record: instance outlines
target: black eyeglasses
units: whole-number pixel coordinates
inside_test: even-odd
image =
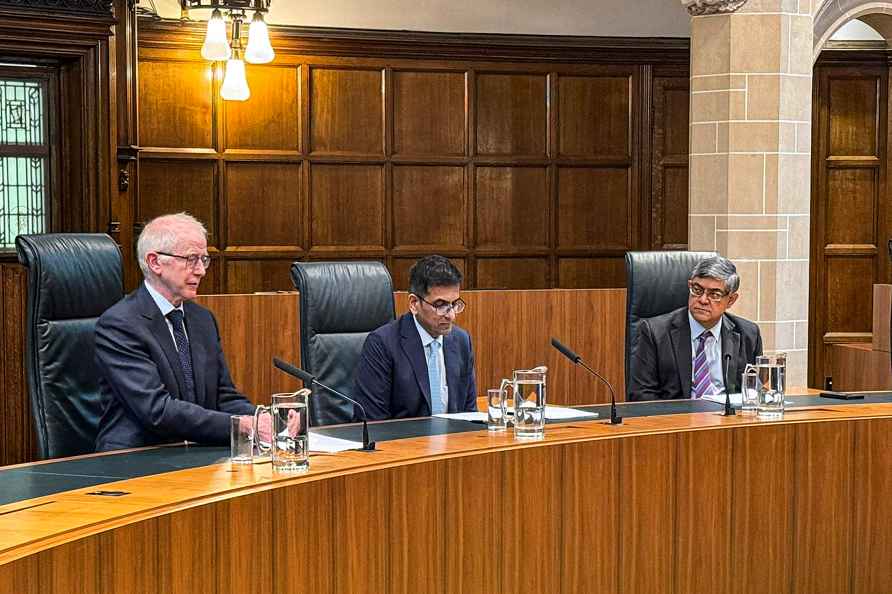
[[[727,291],[722,291],[718,289],[710,289],[708,290],[699,284],[695,283],[689,282],[689,289],[690,295],[698,298],[704,295],[705,293],[709,301],[716,303],[720,302],[725,297],[730,293]]]
[[[421,301],[431,306],[435,310],[438,315],[443,316],[447,315],[451,310],[456,314],[460,314],[465,308],[465,302],[460,298],[452,302],[439,301],[436,303],[431,303],[424,299],[423,297],[416,295]]]
[[[208,255],[191,254],[187,256],[180,255],[158,251],[157,254],[172,257],[179,259],[185,260],[188,266],[195,268],[200,261],[205,269],[207,269],[212,261]]]

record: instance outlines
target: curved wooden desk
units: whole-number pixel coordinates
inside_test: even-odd
[[[548,426],[546,440],[524,444],[486,431],[385,442],[376,454],[353,453],[314,457],[309,475],[273,477],[268,464],[238,470],[222,464],[102,485],[132,494],[98,501],[83,489],[0,507],[0,593],[175,593],[447,593],[759,593],[890,593],[892,584],[892,405],[860,404],[789,411],[784,422],[767,423],[706,413],[628,419],[616,428],[595,422]],[[520,583],[520,566],[539,566]]]

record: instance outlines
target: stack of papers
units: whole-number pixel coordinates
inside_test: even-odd
[[[594,419],[599,417],[598,413],[593,413],[573,408],[547,405],[545,412],[545,416],[547,420],[588,419]],[[470,421],[487,422],[487,414],[484,412],[463,412],[461,413],[446,413],[433,415],[440,418]],[[508,407],[507,411],[509,415],[513,415],[513,407]]]
[[[726,400],[726,394],[719,394],[715,395],[707,395],[702,397],[703,400],[707,400],[719,403],[720,404],[724,404]],[[741,393],[731,393],[730,396],[732,406],[738,407],[742,406],[742,397]]]
[[[311,429],[309,433],[309,450],[312,452],[333,453],[362,448],[362,442],[352,441],[329,436],[315,432]]]

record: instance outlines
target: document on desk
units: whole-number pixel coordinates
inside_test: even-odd
[[[599,417],[598,413],[593,413],[573,408],[546,405],[545,416],[546,420],[586,419],[587,418],[594,419]],[[475,412],[449,413],[445,413],[433,415],[442,418],[475,422],[487,422],[487,415],[485,412]],[[513,407],[507,407],[508,414],[513,416]]]
[[[715,395],[706,395],[702,397],[703,400],[707,400],[719,403],[720,404],[724,404],[726,400],[726,394],[719,394]],[[741,393],[731,393],[730,398],[732,406],[740,407],[742,404],[742,397]]]
[[[350,450],[361,449],[363,444],[360,442],[337,438],[314,432],[315,431],[309,430],[309,449],[311,452],[334,453]]]

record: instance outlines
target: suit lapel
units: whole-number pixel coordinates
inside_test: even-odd
[[[411,313],[406,313],[400,319],[400,334],[401,336],[400,345],[413,370],[419,388],[426,399],[430,410],[432,411],[429,379],[426,361],[424,355],[424,348],[422,344],[420,336],[415,326]]]
[[[727,369],[727,374],[723,376],[726,392],[731,393],[740,391],[740,387],[737,381],[729,383],[729,378],[734,379],[740,377],[742,370],[738,370],[739,355],[741,337],[734,323],[725,315],[722,320],[722,364],[723,374],[725,374],[724,359],[724,354],[730,354],[731,356]]]
[[[460,363],[461,359],[458,346],[458,342],[453,332],[444,336],[444,358],[448,391],[448,399],[447,412],[455,412],[460,410],[459,404],[460,402],[459,395],[455,392],[458,388],[459,382]]]
[[[142,317],[150,333],[158,343],[163,351],[174,374],[176,382],[176,393],[172,390],[173,386],[167,386],[169,391],[177,398],[181,398],[185,391],[185,381],[178,353],[174,344],[171,333],[166,321],[143,283],[138,290],[138,297]]]
[[[205,399],[206,394],[205,385],[205,375],[207,355],[206,350],[201,338],[205,336],[213,336],[210,330],[205,327],[192,304],[186,303],[184,307],[187,313],[185,317],[185,323],[188,336],[192,359],[193,377],[195,385],[196,402],[206,406]]]
[[[687,318],[687,309],[685,308],[680,311],[680,315],[674,316],[672,322],[672,327],[670,331],[670,338],[672,342],[672,350],[675,354],[676,358],[676,368],[679,374],[679,380],[683,395],[689,396],[691,391],[692,369],[692,354],[690,324]]]

